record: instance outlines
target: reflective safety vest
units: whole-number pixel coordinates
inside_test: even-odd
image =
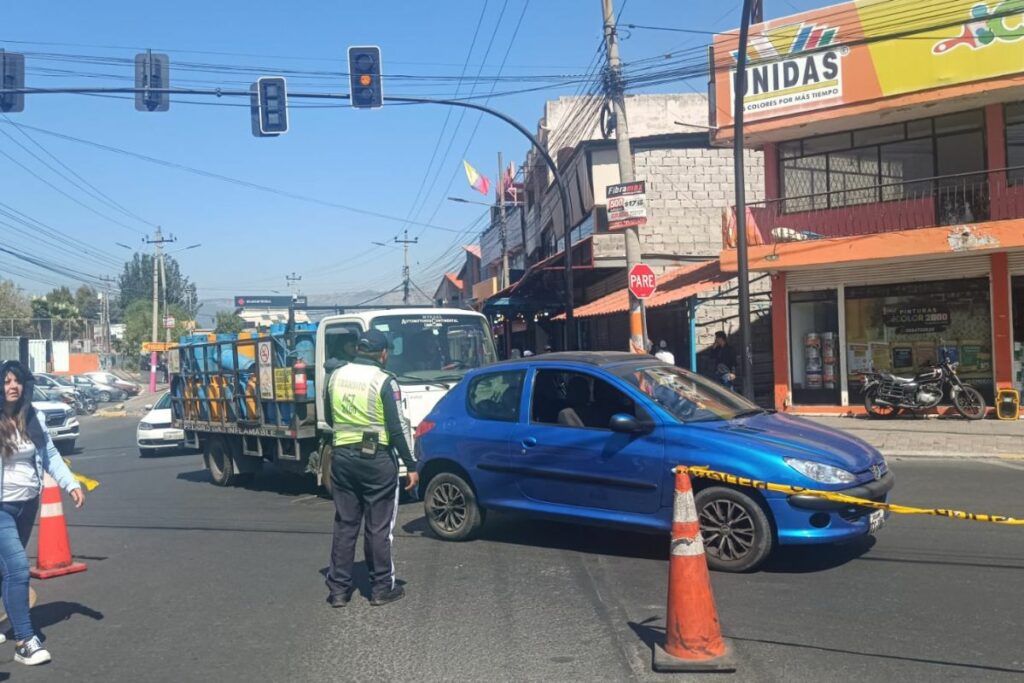
[[[333,442],[334,446],[355,445],[362,442],[364,432],[376,432],[378,436],[378,444],[385,447],[389,445],[389,437],[385,422],[381,392],[385,382],[392,376],[375,365],[349,363],[332,373],[330,384],[330,394],[334,433]]]

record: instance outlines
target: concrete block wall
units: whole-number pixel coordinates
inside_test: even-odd
[[[722,247],[721,231],[723,210],[734,204],[733,157],[731,149],[702,147],[646,148],[636,150],[634,154],[636,177],[646,181],[648,221],[640,230],[643,253],[717,257]],[[764,200],[764,175],[762,153],[748,150],[745,155],[746,195],[748,202]]]

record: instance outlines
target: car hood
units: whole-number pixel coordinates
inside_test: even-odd
[[[68,410],[68,406],[63,403],[51,401],[33,401],[32,404],[38,411],[57,411],[64,412]]]
[[[773,453],[782,457],[800,458],[842,468],[853,473],[861,473],[882,459],[878,451],[864,441],[840,431],[823,427],[803,418],[775,413],[765,414],[727,421],[690,423],[687,427],[714,432],[717,439],[726,438],[739,448]]]
[[[153,424],[168,424],[172,422],[171,409],[153,409],[142,418],[141,422]]]

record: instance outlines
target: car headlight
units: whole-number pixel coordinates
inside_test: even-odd
[[[816,462],[788,457],[783,459],[787,465],[814,481],[830,484],[840,484],[851,483],[855,481],[855,476],[846,470]]]
[[[152,424],[145,422],[140,422],[139,427],[140,430],[149,430],[153,429],[153,428]]]

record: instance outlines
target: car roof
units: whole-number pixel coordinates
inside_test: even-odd
[[[508,365],[532,364],[541,365],[559,363],[575,363],[601,367],[607,367],[630,363],[659,364],[664,365],[666,364],[651,355],[626,352],[608,351],[568,351],[539,354],[524,358],[504,360],[486,367],[491,368]]]

